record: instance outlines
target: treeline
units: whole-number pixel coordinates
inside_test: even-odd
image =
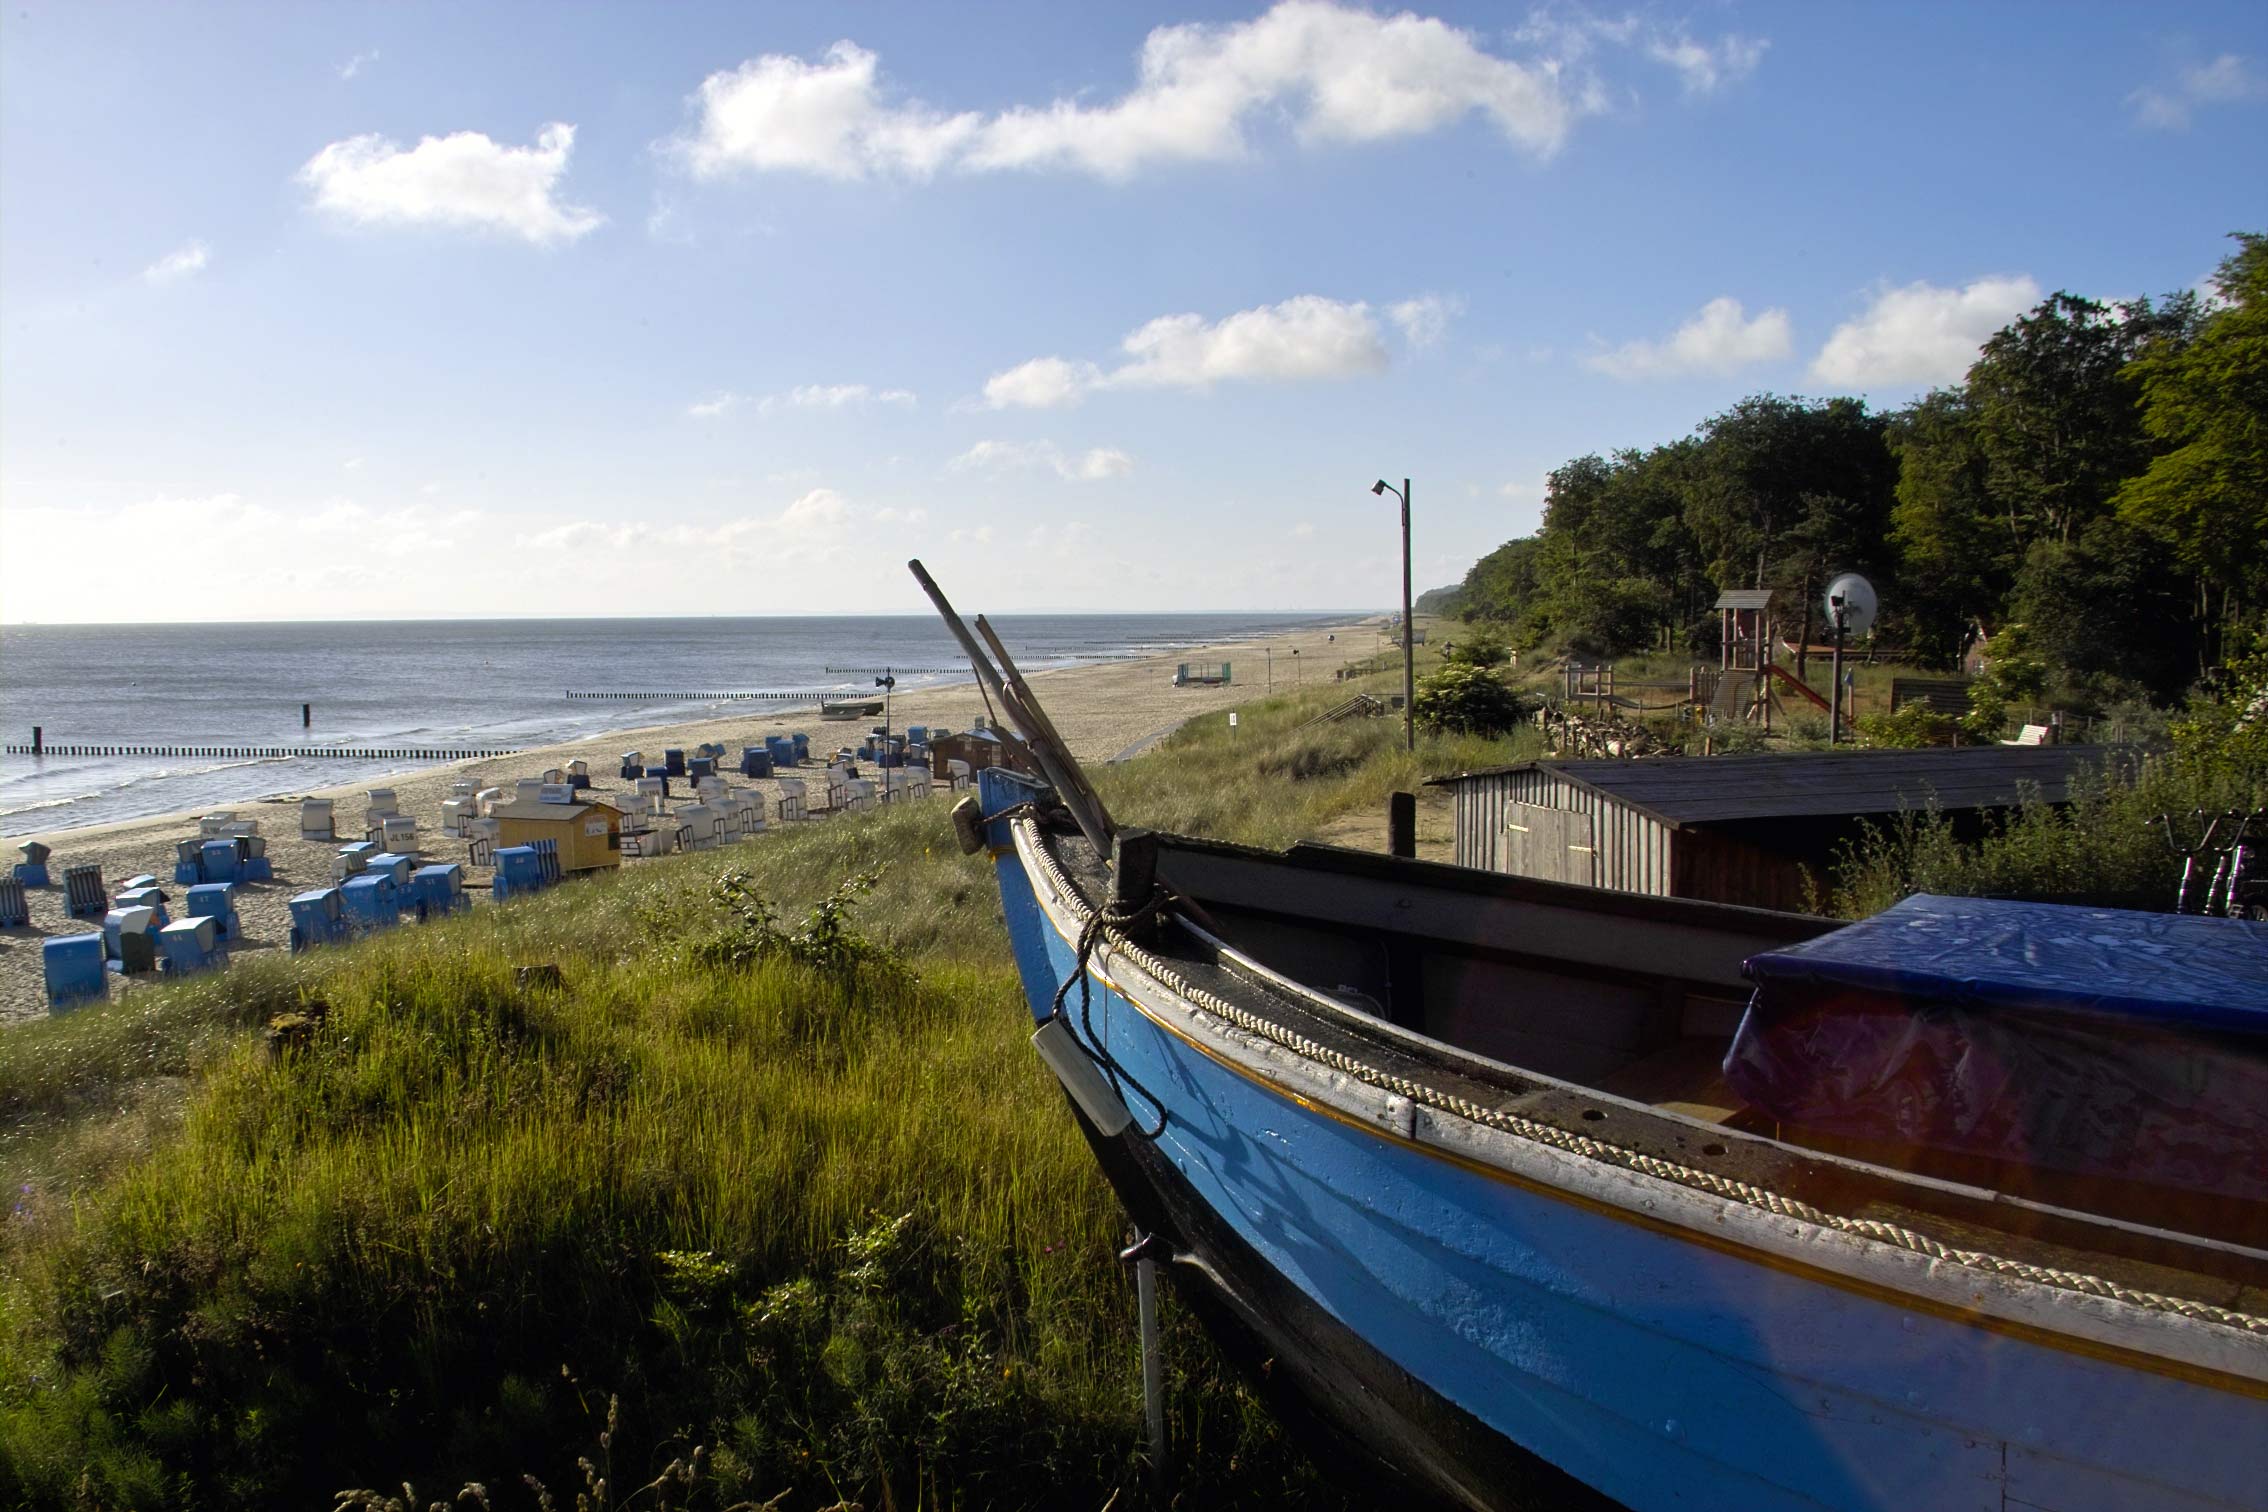
[[[1590,656],[1658,649],[1714,654],[1720,589],[1785,588],[1783,634],[1824,633],[1811,617],[1825,580],[1844,570],[1866,573],[1883,599],[1874,639],[1924,665],[1952,666],[1980,625],[1997,637],[2010,626],[2053,676],[2057,695],[2081,704],[2174,696],[2221,655],[2230,636],[2260,628],[2268,601],[2268,237],[2240,233],[2207,301],[2190,292],[2110,305],[2059,292],[1988,340],[1963,382],[1882,414],[1855,398],[1749,397],[1669,445],[1576,458],[1551,473],[1541,529],[1490,552],[1434,608],[1503,624],[1522,645],[1557,642]]]

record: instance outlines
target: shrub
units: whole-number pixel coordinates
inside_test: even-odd
[[[1448,662],[1486,669],[1504,665],[1510,658],[1510,649],[1500,634],[1489,628],[1475,628],[1446,648],[1444,657]]]
[[[1961,723],[1954,718],[1937,713],[1926,704],[1915,702],[1890,713],[1873,713],[1861,716],[1856,723],[1861,743],[1874,747],[1913,749],[1948,744]]]
[[[1491,735],[1510,729],[1522,718],[1524,712],[1519,696],[1487,670],[1472,664],[1453,662],[1428,675],[1416,685],[1414,707],[1415,718],[1430,729],[1460,734]]]

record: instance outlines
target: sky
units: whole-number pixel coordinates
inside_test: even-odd
[[[17,4],[0,13],[0,620],[19,622],[913,612],[925,607],[901,563],[920,554],[961,602],[991,611],[1378,610],[1399,597],[1399,509],[1372,481],[1412,479],[1416,586],[1439,586],[1539,519],[1545,473],[1572,456],[1672,440],[1749,393],[1859,394],[1884,407],[1961,377],[1980,340],[2056,288],[2110,300],[2199,285],[2242,231],[2268,227],[2268,8],[2252,4],[1696,4],[1676,9],[1354,4],[366,5]]]

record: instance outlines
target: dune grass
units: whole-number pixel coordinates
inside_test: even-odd
[[[415,1485],[441,1500],[478,1481],[498,1506],[537,1504],[524,1475],[603,1506],[780,1501],[779,1506],[1093,1506],[1142,1499],[1140,1411],[1129,1285],[1114,1257],[1125,1223],[1036,1056],[986,860],[960,855],[939,801],[798,828],[746,846],[643,864],[515,904],[294,959],[271,958],[0,1036],[0,1165],[16,1195],[0,1244],[0,1502],[99,1507],[311,1506],[349,1488]],[[1429,742],[1412,758],[1391,719],[1294,730],[1343,693],[1309,689],[1183,729],[1154,755],[1098,775],[1121,820],[1276,846],[1434,773],[1508,757],[1518,743]],[[1178,1489],[1208,1506],[1340,1500],[1234,1381],[1194,1325],[1168,1308]],[[876,875],[850,917],[878,949],[862,959],[802,957],[746,922],[751,887],[787,928],[849,877]],[[260,1028],[280,1012],[314,1021],[303,1042],[274,1049]],[[517,966],[557,965],[560,985],[521,984]]]

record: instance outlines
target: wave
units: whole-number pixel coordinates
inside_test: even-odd
[[[198,776],[235,769],[284,764],[292,758],[260,758],[183,767],[167,767],[122,773],[117,780],[92,791],[68,796],[45,798],[17,805],[0,807],[0,818],[78,803],[98,801],[147,783]],[[72,772],[66,771],[51,775],[68,776]]]

